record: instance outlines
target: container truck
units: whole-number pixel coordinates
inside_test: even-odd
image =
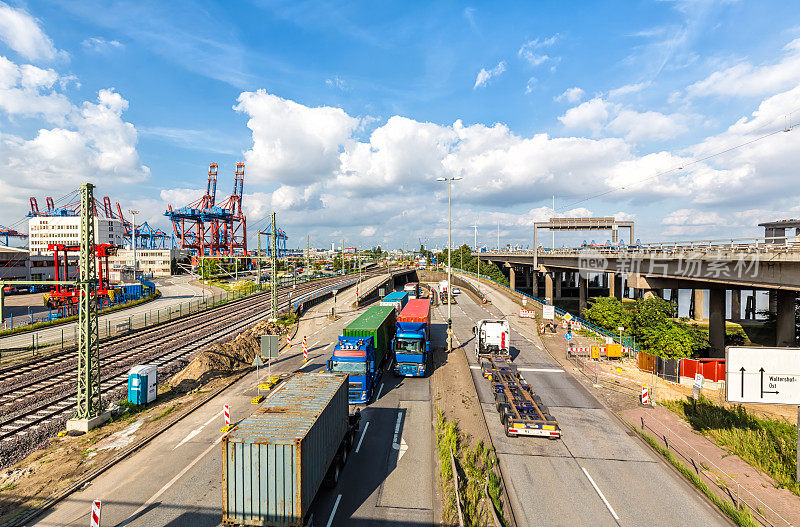
[[[253,525],[275,527],[300,527],[305,525],[312,501],[321,486],[335,487],[359,429],[360,412],[350,415],[347,400],[347,375],[317,372],[296,374],[278,386],[252,415],[234,426],[222,439],[223,523],[227,525]]]
[[[384,306],[390,306],[395,308],[396,314],[399,314],[406,305],[408,301],[409,297],[408,293],[404,291],[400,291],[396,292],[393,292],[387,295],[382,299],[380,300],[379,305]]]
[[[365,404],[370,401],[381,375],[381,366],[390,349],[391,341],[394,336],[396,320],[395,308],[391,306],[373,306],[352,322],[343,331],[343,335],[339,337],[331,358],[327,362],[326,371],[349,374],[349,386],[348,397],[350,404]]]
[[[405,285],[403,290],[409,294],[409,300],[416,299],[420,297],[419,284],[418,282],[413,282]]]
[[[476,346],[475,351],[478,358],[492,354],[496,354],[506,356],[510,356],[510,326],[507,320],[501,319],[499,320],[480,320],[472,330],[475,337]]]
[[[490,380],[496,406],[502,424],[508,437],[513,437],[524,435],[546,437],[554,440],[561,437],[561,431],[557,421],[549,412],[547,408],[528,382],[520,375],[516,367],[510,363],[510,358],[501,355],[491,354],[481,364],[483,376]]]
[[[415,299],[410,301],[397,318],[395,337],[393,341],[394,363],[393,370],[396,375],[405,376],[423,377],[431,370],[430,343],[430,302],[426,299]]]

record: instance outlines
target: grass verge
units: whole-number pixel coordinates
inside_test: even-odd
[[[711,489],[700,477],[695,471],[689,468],[676,458],[673,453],[661,445],[658,441],[648,434],[635,427],[631,427],[654,449],[667,459],[682,475],[688,479],[725,514],[741,527],[756,527],[760,525],[753,518],[749,509],[745,506],[738,508],[732,503],[722,498]]]
[[[686,400],[664,401],[663,405],[683,418],[696,430],[737,455],[749,464],[761,470],[772,478],[782,487],[786,488],[796,495],[800,495],[800,489],[796,478],[797,442],[797,432],[796,425],[783,420],[760,417],[748,412],[741,404],[729,407],[719,406],[702,396],[697,403]]]
[[[503,525],[507,525],[502,513],[501,488],[500,479],[495,469],[498,463],[496,455],[491,447],[487,448],[480,439],[472,448],[467,445],[467,438],[463,437],[455,423],[446,419],[442,411],[437,408],[436,419],[436,443],[440,474],[440,484],[444,498],[443,509],[443,520],[452,522],[457,521],[456,497],[452,467],[450,456],[451,448],[456,462],[456,469],[460,467],[459,482],[459,490],[465,526],[475,527],[493,524],[488,506],[493,506]],[[493,505],[486,504],[484,488],[488,490]]]

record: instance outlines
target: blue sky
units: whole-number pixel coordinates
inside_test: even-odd
[[[168,227],[162,213],[168,202],[179,207],[198,196],[209,162],[220,163],[219,200],[230,192],[235,161],[246,161],[245,204],[252,226],[274,208],[294,244],[308,233],[319,247],[337,240],[396,246],[403,242],[438,244],[445,240],[444,189],[434,178],[455,175],[465,177],[454,189],[455,239],[472,241],[472,223],[478,222],[484,244],[494,245],[499,221],[502,242],[531,244],[531,222],[545,219],[554,194],[559,215],[614,215],[634,219],[643,241],[758,235],[757,221],[799,215],[794,170],[800,160],[797,131],[771,137],[703,162],[705,156],[761,137],[800,118],[800,13],[790,2],[671,1],[551,3],[371,2],[12,2],[0,5],[0,160],[9,169],[0,176],[0,224],[16,224],[27,210],[28,197],[63,196],[87,178],[98,183],[98,193],[140,210],[153,223]]]

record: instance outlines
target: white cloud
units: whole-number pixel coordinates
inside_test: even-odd
[[[506,67],[505,61],[500,61],[495,67],[490,70],[486,70],[485,68],[481,68],[477,76],[473,89],[485,86],[491,78],[496,77],[500,75],[505,71]]]
[[[64,53],[58,51],[49,37],[43,32],[38,23],[29,13],[22,9],[16,9],[0,1],[0,39],[12,49],[28,60],[52,60]]]
[[[529,94],[533,92],[537,84],[537,79],[534,77],[530,77],[526,84],[525,94]]]
[[[368,226],[363,228],[360,234],[365,237],[371,237],[375,235],[377,231],[377,229],[373,226]]]
[[[641,82],[640,83],[624,85],[618,88],[610,90],[608,93],[608,98],[612,99],[615,98],[620,97],[634,93],[638,93],[651,84],[651,82]]]
[[[26,117],[39,117],[53,123],[62,124],[72,109],[72,105],[65,96],[53,90],[53,86],[59,80],[59,76],[53,69],[43,69],[27,64],[20,66],[0,55],[0,108],[10,115],[16,115]]]
[[[249,178],[262,182],[290,180],[292,184],[304,184],[313,182],[321,176],[331,174],[339,166],[339,147],[348,139],[359,124],[359,120],[348,115],[342,109],[324,106],[313,108],[259,90],[255,92],[243,92],[238,98],[238,104],[233,108],[250,116],[247,125],[252,131],[254,146],[245,154]]]
[[[559,36],[558,34],[542,39],[538,38],[527,42],[522,45],[518,51],[518,56],[527,61],[531,66],[536,67],[550,60],[558,60],[558,58],[554,59],[546,54],[537,52],[538,50],[552,46],[557,40]]]
[[[768,94],[794,87],[800,80],[800,37],[788,43],[784,48],[784,56],[776,63],[757,66],[745,61],[725,69],[713,73],[706,78],[691,85],[685,90],[690,97],[701,97],[713,95],[734,96],[751,96]]]
[[[668,115],[653,111],[640,112],[624,107],[617,103],[612,103],[598,97],[567,110],[564,115],[557,118],[568,128],[590,130],[595,136],[603,132],[622,137],[631,142],[662,141],[675,137],[688,130],[686,123],[689,117],[679,114]]]
[[[332,79],[326,79],[325,83],[328,87],[335,88],[345,91],[349,88],[348,84],[342,79],[338,76],[336,76]]]
[[[124,49],[125,45],[116,40],[108,40],[101,37],[92,37],[82,41],[81,44],[84,48],[90,51],[100,53],[105,53],[117,49]]]
[[[589,129],[597,133],[603,128],[608,120],[611,113],[616,108],[613,104],[606,101],[601,98],[594,98],[575,107],[568,109],[564,115],[557,117],[567,128],[578,128]]]
[[[566,101],[573,104],[578,102],[583,99],[585,95],[585,91],[578,87],[573,87],[566,90],[560,95],[554,98],[555,101],[560,102]]]

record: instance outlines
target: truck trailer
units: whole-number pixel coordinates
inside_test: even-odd
[[[510,356],[510,326],[508,321],[503,319],[495,320],[484,319],[479,321],[473,329],[473,334],[475,335],[476,353],[476,357],[480,358],[492,354]]]
[[[359,429],[360,412],[350,415],[347,400],[347,375],[316,372],[296,374],[278,386],[252,415],[234,426],[224,437],[222,443],[223,523],[227,525],[254,525],[272,527],[300,527],[305,525],[310,507],[320,487],[335,487]]]
[[[534,390],[520,374],[516,368],[506,356],[491,354],[481,364],[483,376],[490,380],[497,410],[502,424],[508,437],[513,437],[524,435],[546,437],[554,440],[561,437],[561,432],[557,420],[551,415],[539,396],[535,394]]]
[[[399,314],[405,307],[409,299],[409,294],[404,291],[396,291],[398,292],[393,292],[387,295],[382,299],[380,300],[379,305],[384,306],[390,306],[395,308],[396,314]]]
[[[390,351],[392,339],[395,333],[396,315],[394,306],[372,306],[344,329],[333,351],[331,359],[327,361],[326,371],[345,373],[349,375],[349,386],[348,397],[350,404],[365,404],[370,401],[381,375],[383,361]]]
[[[393,370],[396,375],[423,377],[431,370],[430,335],[430,302],[426,299],[411,299],[397,318],[395,337],[393,341],[394,363]]]
[[[409,296],[409,300],[420,298],[420,288],[418,282],[411,282],[404,285],[404,290]]]

